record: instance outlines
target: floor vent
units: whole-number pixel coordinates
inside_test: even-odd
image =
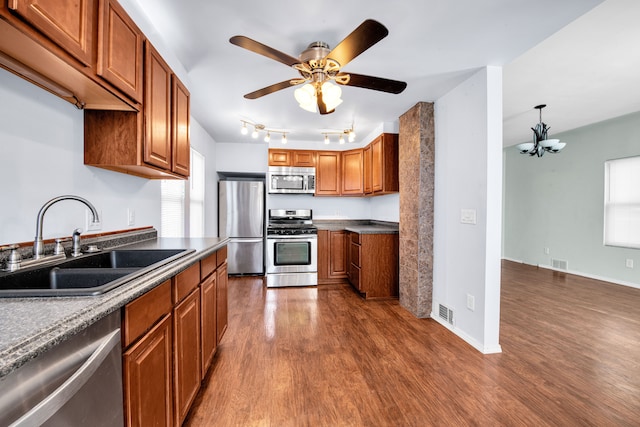
[[[552,268],[557,270],[566,271],[568,270],[568,261],[564,260],[552,259]]]
[[[439,317],[444,320],[453,325],[453,311],[447,307],[441,304],[439,304]]]

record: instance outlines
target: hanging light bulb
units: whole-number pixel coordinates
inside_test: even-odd
[[[324,137],[324,142],[325,144],[329,144],[330,142],[329,136],[326,133]]]
[[[344,136],[341,134],[339,137],[339,144],[344,144],[345,142]]]
[[[287,142],[287,137],[285,133],[283,133],[281,142],[283,143],[281,144],[286,144]]]
[[[267,133],[264,138],[264,142],[268,142],[266,143],[270,142],[270,133],[268,130]]]
[[[322,99],[326,106],[327,111],[331,111],[335,109],[339,105],[343,102],[341,98],[341,88],[327,81],[323,83],[321,87],[322,93]]]
[[[241,133],[242,135],[246,135],[248,132],[247,125],[246,127],[246,122],[243,122],[243,125],[241,129]]]
[[[300,107],[307,111],[315,113],[317,108],[317,101],[315,87],[311,84],[307,83],[294,91],[294,96]]]
[[[354,131],[352,130],[350,130],[348,134],[348,138],[349,142],[354,142],[355,140],[356,135]]]
[[[254,129],[251,135],[252,137],[252,138],[256,139],[258,136],[258,131],[256,127],[254,127]]]

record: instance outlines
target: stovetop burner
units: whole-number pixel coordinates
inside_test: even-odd
[[[269,209],[269,223],[267,229],[267,234],[279,236],[296,235],[312,235],[317,234],[317,227],[312,224],[312,210],[297,210]]]

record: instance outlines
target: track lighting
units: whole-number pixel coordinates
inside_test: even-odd
[[[354,143],[356,135],[352,125],[350,129],[345,129],[342,131],[333,131],[321,132],[322,135],[324,135],[324,143],[329,144],[330,142],[329,135],[339,135],[338,140],[339,144],[344,144],[347,140]],[[348,136],[345,141],[345,135]]]
[[[267,128],[262,124],[256,124],[249,121],[244,120],[240,120],[242,124],[241,130],[241,134],[246,135],[248,134],[248,126],[252,126],[253,130],[250,136],[254,139],[257,139],[262,131],[266,133],[263,139],[265,142],[269,143],[271,139],[271,133],[280,134],[282,135],[282,142],[284,145],[287,141],[285,131]]]

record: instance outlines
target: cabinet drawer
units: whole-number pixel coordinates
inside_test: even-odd
[[[227,246],[223,247],[217,251],[217,266],[219,267],[226,262],[227,258]]]
[[[173,278],[173,293],[174,303],[177,303],[183,299],[194,289],[200,284],[200,263],[196,263],[186,270],[180,273]]]
[[[217,265],[217,252],[216,252],[201,260],[200,263],[200,280],[202,281],[212,273],[216,269]]]
[[[358,267],[361,267],[360,259],[361,247],[360,245],[353,242],[351,242],[350,245],[350,250],[349,259],[351,263]]]
[[[359,233],[351,232],[350,231],[351,242],[358,244],[362,243],[361,242],[361,236]]]
[[[140,336],[154,325],[158,319],[170,312],[172,308],[171,293],[171,280],[168,280],[157,287],[131,302],[124,307],[123,324],[123,346],[126,347],[132,343]]]

